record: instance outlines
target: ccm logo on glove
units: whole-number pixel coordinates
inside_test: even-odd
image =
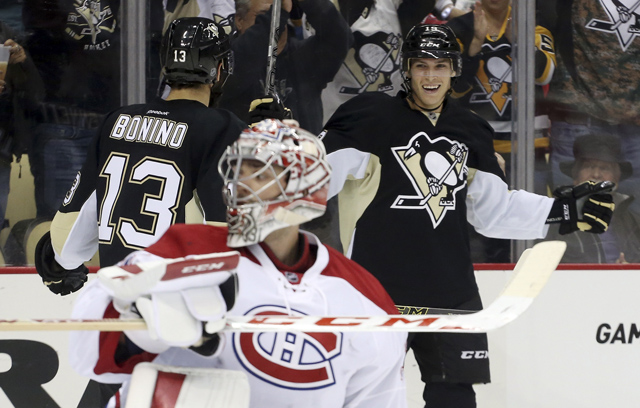
[[[218,263],[214,263],[198,265],[194,265],[185,267],[182,269],[181,273],[186,274],[190,273],[206,271],[215,270],[219,270],[224,268],[226,264],[225,262],[220,262]]]

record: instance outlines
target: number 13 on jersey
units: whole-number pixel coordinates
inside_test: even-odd
[[[106,190],[103,201],[100,205],[99,224],[99,239],[101,243],[112,243],[115,233],[119,236],[123,244],[127,247],[138,249],[146,247],[152,244],[175,222],[184,180],[184,176],[178,167],[174,162],[147,156],[135,163],[130,163],[130,156],[122,153],[112,153],[101,170],[100,176],[106,179]],[[138,202],[141,193],[142,201],[139,219],[135,219],[113,216],[118,205],[131,206]],[[159,186],[157,192],[151,193],[142,188],[144,184],[154,180]],[[151,226],[147,228],[139,227],[143,220],[147,227],[151,221]]]

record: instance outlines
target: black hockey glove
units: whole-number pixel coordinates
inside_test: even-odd
[[[575,186],[562,186],[555,189],[554,194],[556,198],[548,217],[547,223],[560,223],[559,234],[564,235],[578,230],[595,233],[602,233],[606,231],[611,220],[615,206],[612,196],[608,193],[614,188],[615,184],[609,181],[599,182],[587,181]]]
[[[271,96],[266,96],[260,99],[256,99],[252,101],[249,110],[250,125],[252,125],[262,120],[270,118],[282,120],[285,119],[294,119],[290,109],[286,108],[279,98]]]
[[[82,264],[77,269],[70,270],[64,269],[55,259],[51,241],[50,233],[48,231],[39,241],[36,247],[35,254],[35,263],[36,269],[45,284],[51,292],[64,296],[76,291],[83,287],[84,284],[87,280],[88,268]]]

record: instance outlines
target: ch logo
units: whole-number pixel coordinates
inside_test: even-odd
[[[415,190],[415,194],[399,195],[390,208],[408,210],[425,210],[429,213],[434,229],[439,225],[447,211],[455,209],[456,205],[456,193],[466,186],[468,148],[464,145],[442,136],[432,140],[426,133],[420,132],[412,137],[407,145],[391,148],[396,158],[411,182]]]
[[[305,390],[324,388],[332,385],[336,382],[332,365],[332,360],[341,354],[342,342],[342,333],[265,332],[263,333],[234,333],[231,337],[234,351],[239,360],[246,370],[261,380],[283,388]],[[286,315],[285,308],[273,305],[256,307],[246,314],[255,315]],[[304,313],[297,312],[300,316]]]

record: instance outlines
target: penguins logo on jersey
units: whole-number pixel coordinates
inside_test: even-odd
[[[486,53],[496,54],[485,61],[481,61],[475,79],[479,86],[484,91],[472,94],[469,102],[473,104],[484,103],[491,103],[497,113],[501,116],[505,111],[511,100],[512,64],[510,56],[511,46],[507,44],[499,44],[494,47],[490,44],[483,44],[483,52]]]
[[[346,94],[359,94],[365,92],[390,92],[394,90],[391,77],[394,72],[398,72],[401,57],[400,50],[401,41],[400,36],[393,33],[378,32],[370,36],[366,36],[359,32],[354,32],[354,45],[345,60],[345,65],[352,75],[358,82],[360,86],[354,87],[343,86],[339,92]]]
[[[233,350],[239,361],[246,370],[257,378],[279,387],[298,390],[308,390],[324,388],[334,385],[336,381],[332,364],[332,360],[341,354],[343,333],[264,332],[261,333],[233,333],[232,338]],[[287,311],[284,307],[272,305],[257,307],[246,313],[252,315],[286,315]],[[293,310],[298,315],[304,315],[303,313]]]
[[[395,147],[391,148],[396,158],[411,182],[417,194],[399,195],[390,208],[408,210],[426,210],[430,216],[435,229],[443,219],[447,211],[456,209],[456,192],[464,188],[466,184],[468,149],[465,145],[451,140],[443,136],[432,139],[424,132],[420,132],[412,137],[406,146]]]
[[[616,33],[620,45],[623,51],[626,51],[637,35],[640,35],[640,0],[599,0],[608,16],[609,20],[592,19],[586,26],[587,28],[607,33]]]
[[[74,0],[74,6],[75,12],[72,12],[67,15],[67,21],[65,30],[67,34],[76,40],[84,43],[84,50],[102,50],[111,46],[109,38],[116,28],[116,21],[108,1],[104,7],[100,0],[95,1],[85,0]]]

